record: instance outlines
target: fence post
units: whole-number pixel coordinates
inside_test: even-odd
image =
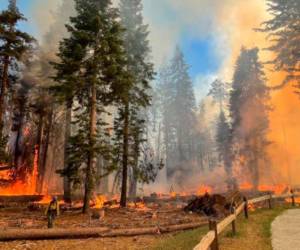
[[[291,192],[292,206],[295,206],[295,198],[293,189],[291,189],[291,191],[289,192]]]
[[[249,218],[248,213],[248,201],[246,197],[243,197],[244,203],[245,201],[244,211],[244,215],[247,220]]]
[[[272,194],[270,194],[270,196],[268,200],[268,203],[269,209],[272,209]]]
[[[233,220],[231,224],[232,224],[232,233],[234,237],[236,234],[236,220],[237,219]],[[235,215],[235,206],[232,206],[231,209],[231,214],[234,215]]]
[[[211,250],[219,250],[218,237],[217,226],[217,222],[215,220],[211,220],[210,218],[209,223],[209,229],[215,232],[215,238],[211,246]]]

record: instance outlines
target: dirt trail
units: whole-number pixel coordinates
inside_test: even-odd
[[[293,210],[288,210],[274,220],[272,224],[272,245],[274,250],[300,250],[300,209],[291,209]]]

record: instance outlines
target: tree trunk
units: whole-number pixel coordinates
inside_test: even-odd
[[[69,141],[71,134],[71,129],[72,109],[72,101],[68,101],[66,105],[65,120],[65,133],[64,156],[64,168],[66,171],[67,173],[68,167],[68,149]],[[71,185],[69,176],[65,174],[63,178],[64,196],[64,201],[67,203],[71,203]]]
[[[97,110],[96,103],[96,86],[94,81],[93,84],[91,88],[90,109],[90,122],[89,141],[90,147],[88,157],[86,172],[85,189],[83,213],[88,213],[90,208],[90,201],[93,189],[94,184],[93,183],[93,174],[95,167],[95,154],[94,150],[96,131],[96,114]]]
[[[128,152],[129,132],[129,104],[127,99],[126,102],[124,109],[124,118],[123,137],[123,156],[122,163],[123,167],[122,172],[122,186],[121,195],[120,206],[122,207],[126,207],[127,201],[127,187],[128,167]]]
[[[137,179],[134,172],[135,172],[133,169],[133,173],[132,178],[130,183],[130,187],[129,194],[130,198],[135,198],[137,194]]]
[[[140,135],[138,131],[134,139],[134,160],[132,168],[132,174],[130,183],[130,187],[129,194],[131,198],[135,198],[137,193],[137,185],[138,179],[137,181],[138,176],[137,173],[138,167],[138,163],[140,152]]]
[[[44,120],[43,114],[40,114],[39,119],[37,135],[37,140],[36,144],[37,152],[37,156],[38,172],[38,176],[36,190],[37,193],[41,193],[41,189],[42,183],[41,185],[42,177],[43,173],[42,172],[40,168],[41,168],[41,162],[40,158],[41,154],[41,146],[43,134]]]
[[[46,167],[48,151],[50,139],[51,129],[52,131],[53,115],[53,107],[51,107],[51,109],[48,115],[48,125],[46,129],[46,136],[44,144],[43,142],[44,147],[42,157],[41,165],[40,170],[41,174],[40,181],[40,193],[42,193],[43,192],[44,182],[46,171]]]
[[[19,122],[17,129],[17,134],[15,144],[14,155],[13,160],[15,169],[16,167],[17,169],[19,164],[20,150],[19,145],[21,137],[23,133],[23,122],[25,114],[25,103],[22,103],[24,104],[20,107],[20,111]]]
[[[1,139],[3,135],[4,123],[4,116],[6,108],[5,97],[6,99],[8,84],[8,74],[9,60],[9,56],[5,56],[4,61],[3,71],[2,80],[1,90],[0,97],[0,129],[1,129],[0,133],[0,137]]]

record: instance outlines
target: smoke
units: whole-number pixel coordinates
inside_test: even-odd
[[[207,76],[203,75],[196,76],[196,90],[197,96],[204,96],[203,93],[207,91],[208,80],[217,77],[225,81],[231,82],[236,59],[242,46],[249,48],[254,47],[265,48],[271,45],[264,34],[253,30],[258,28],[262,22],[268,20],[270,16],[266,10],[266,1],[256,0],[184,0],[162,0],[158,1],[148,0],[143,0],[145,23],[149,24],[149,36],[153,60],[157,68],[171,57],[176,46],[186,34],[196,39],[209,39],[214,46],[221,66],[219,72],[214,72]],[[272,171],[268,173],[264,173],[263,180],[274,183],[285,182],[295,184],[300,182],[296,177],[300,160],[300,129],[299,122],[300,112],[298,108],[299,100],[292,87],[288,87],[271,93],[271,103],[273,110],[270,114],[270,129],[269,138],[272,142],[269,151],[272,163],[270,167]],[[68,17],[74,13],[73,0],[63,0],[37,1],[34,10],[36,22],[39,26],[41,43],[49,52],[54,51],[53,46],[57,46],[59,40],[66,35],[64,25],[68,21]],[[279,84],[284,78],[284,73],[275,73],[266,66],[266,72],[269,86]],[[261,50],[259,58],[263,61],[269,61],[272,57],[271,53]],[[117,5],[117,0],[113,4]]]

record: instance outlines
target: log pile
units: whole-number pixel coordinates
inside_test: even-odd
[[[229,193],[225,195],[215,194],[211,195],[207,193],[205,195],[197,197],[191,200],[185,208],[184,206],[184,211],[189,212],[193,212],[201,214],[201,215],[217,217],[222,217],[226,216],[231,213],[233,209],[239,205],[242,201],[242,196],[238,191],[234,191]]]

